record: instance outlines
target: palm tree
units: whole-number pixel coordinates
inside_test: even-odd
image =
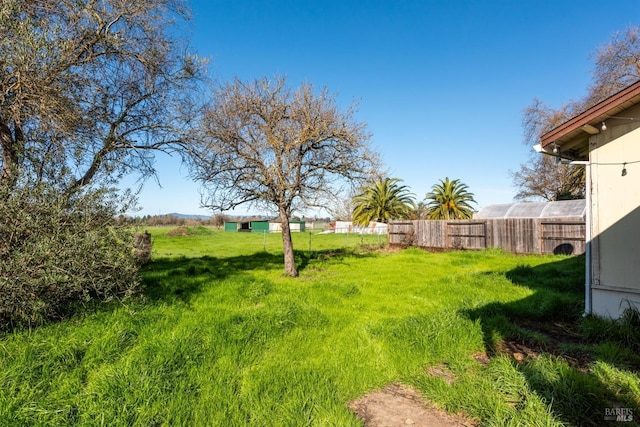
[[[470,203],[476,203],[473,197],[473,193],[467,192],[468,186],[457,179],[450,181],[448,177],[434,185],[431,192],[426,195],[428,210],[427,217],[430,219],[467,219],[472,217],[474,210]]]
[[[353,220],[356,225],[367,225],[372,221],[387,222],[392,219],[399,219],[408,217],[414,208],[414,195],[410,192],[406,186],[400,184],[402,180],[395,178],[388,178],[373,182],[353,198],[354,209],[353,210]]]

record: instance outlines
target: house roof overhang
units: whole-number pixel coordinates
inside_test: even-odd
[[[599,133],[601,126],[604,121],[617,115],[635,105],[640,103],[640,80],[597,104],[587,110],[541,136],[540,141],[541,148],[546,152],[551,152],[551,146],[557,146],[561,151],[561,156],[573,160],[584,160],[588,159],[589,148],[588,143],[590,136]]]

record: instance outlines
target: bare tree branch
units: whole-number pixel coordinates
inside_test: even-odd
[[[70,189],[106,179],[112,180],[125,173],[138,171],[143,175],[153,173],[152,150],[170,151],[188,146],[200,113],[198,94],[204,79],[204,61],[186,52],[184,41],[176,37],[176,22],[188,18],[187,10],[181,0],[80,1],[72,0],[4,0],[0,6],[0,87],[0,182],[12,186],[19,182],[48,181]]]
[[[549,107],[537,98],[523,110],[524,143],[530,146],[538,143],[540,136],[587,109],[640,79],[640,29],[634,26],[614,35],[611,41],[597,48],[594,54],[594,67],[592,75],[592,82],[587,94],[583,99],[572,101],[556,109]],[[530,161],[521,165],[519,171],[511,173],[514,185],[519,190],[515,198],[521,200],[535,199],[554,200],[561,198],[573,198],[584,197],[584,169],[559,164],[544,156],[537,156]]]
[[[335,98],[326,88],[318,92],[308,83],[294,91],[287,87],[285,77],[277,77],[271,80],[265,78],[249,82],[236,81],[218,86],[214,92],[214,101],[204,116],[202,143],[192,157],[193,177],[207,187],[208,193],[203,199],[204,206],[226,211],[245,203],[255,204],[276,210],[283,225],[283,243],[285,250],[285,271],[293,277],[297,274],[293,260],[293,251],[289,229],[289,219],[295,210],[313,206],[334,197],[335,184],[343,180],[365,179],[379,163],[378,156],[369,146],[365,125],[353,121],[354,107],[343,112],[338,109]]]

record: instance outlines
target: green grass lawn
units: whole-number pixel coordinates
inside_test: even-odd
[[[463,412],[483,425],[603,425],[606,407],[629,407],[640,418],[640,382],[636,318],[628,321],[625,329],[616,324],[581,318],[584,259],[580,257],[516,256],[500,251],[430,253],[415,249],[392,251],[382,247],[378,236],[294,234],[294,244],[300,278],[284,278],[280,234],[223,233],[204,228],[189,229],[189,236],[167,236],[168,229],[150,229],[154,238],[153,261],[144,267],[145,297],[114,303],[57,324],[0,335],[0,426],[55,426],[78,425],[137,426],[361,426],[346,404],[374,389],[399,381],[414,387],[435,404],[451,412]]]

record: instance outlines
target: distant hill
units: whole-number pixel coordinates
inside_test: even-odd
[[[171,216],[182,219],[189,220],[196,219],[207,220],[211,219],[212,215],[199,215],[189,214],[173,213],[169,213],[161,216]]]

